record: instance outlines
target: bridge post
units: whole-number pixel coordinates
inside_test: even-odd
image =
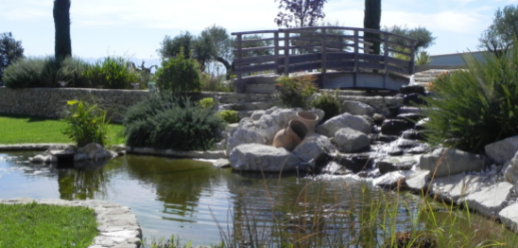
[[[383,43],[384,55],[384,71],[383,84],[383,88],[386,88],[386,84],[388,79],[388,66],[389,48],[389,39],[388,35],[385,34],[383,35],[384,39]]]
[[[409,75],[413,75],[414,74],[415,58],[415,44],[418,42],[416,41],[410,41],[411,45],[411,55],[409,69]]]
[[[355,88],[357,87],[358,73],[359,67],[358,63],[359,55],[359,32],[356,28],[354,31],[354,58],[355,56],[354,62],[354,66],[353,83],[353,87]],[[364,44],[364,52],[365,50],[365,42]]]
[[[287,76],[289,75],[289,67],[288,69],[289,63],[289,31],[285,31],[284,34],[284,75]]]
[[[243,73],[239,72],[237,74],[237,80],[234,86],[235,87],[234,91],[237,93],[245,93],[246,88],[242,80],[242,74]],[[242,57],[242,34],[237,34],[236,42],[237,48],[237,58],[239,61]],[[235,69],[237,72],[240,66],[237,64],[234,66],[236,67]]]
[[[322,28],[321,31],[322,35],[321,44],[322,50],[321,48],[322,58],[321,63],[322,75],[322,79],[320,83],[319,88],[323,88],[325,84],[326,78],[327,59],[326,37],[326,28]]]
[[[276,67],[275,72],[277,74],[279,74],[279,32],[277,31],[278,32],[274,32],[274,47],[275,63]]]

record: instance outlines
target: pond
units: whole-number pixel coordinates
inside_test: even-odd
[[[407,194],[381,191],[349,177],[312,177],[300,178],[294,175],[287,175],[281,178],[271,175],[234,173],[229,169],[214,168],[211,163],[192,160],[130,155],[116,158],[104,164],[92,164],[71,169],[55,169],[47,166],[35,165],[26,162],[28,157],[35,156],[36,152],[10,152],[0,154],[0,198],[4,199],[25,197],[36,198],[58,198],[67,200],[84,199],[97,199],[110,201],[130,207],[141,225],[144,237],[148,242],[154,238],[168,238],[173,234],[178,236],[184,241],[192,240],[195,245],[218,244],[222,239],[220,230],[246,241],[246,232],[253,226],[260,233],[271,239],[281,239],[283,234],[275,231],[278,226],[274,220],[283,220],[288,233],[299,233],[315,227],[324,229],[325,237],[336,236],[337,230],[348,228],[347,235],[352,236],[362,217],[353,213],[353,209],[377,206],[383,208],[388,199],[398,198],[407,199],[410,204],[397,204],[395,209],[397,213],[397,230],[409,230],[413,225],[419,227],[426,225],[425,219],[414,224],[417,197]],[[383,237],[383,231],[376,230],[376,235]]]

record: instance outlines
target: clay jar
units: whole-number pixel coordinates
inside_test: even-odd
[[[319,120],[319,116],[314,113],[309,111],[300,111],[296,113],[298,120],[302,121],[307,127],[308,129],[308,133],[310,134],[314,133],[315,126]]]
[[[287,128],[279,130],[274,137],[272,146],[277,147],[282,147],[289,151],[294,151],[295,147],[299,145],[308,133],[308,129],[306,125],[301,121],[297,119],[292,119],[288,124]]]

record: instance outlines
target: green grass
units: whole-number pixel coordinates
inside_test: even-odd
[[[34,203],[19,205],[12,205],[0,204],[0,247],[22,247],[26,248],[55,247],[77,247],[75,248],[87,247],[92,243],[94,238],[97,234],[97,225],[94,211],[84,207],[70,207],[50,205],[42,205]]]
[[[62,133],[68,124],[64,121],[39,117],[4,115],[0,115],[0,144],[12,144],[35,143],[73,143],[67,136]],[[111,124],[110,123],[108,131],[108,145],[112,145],[124,143],[123,133],[124,129],[123,125]]]

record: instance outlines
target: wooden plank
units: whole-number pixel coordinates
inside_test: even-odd
[[[244,48],[243,47],[241,51],[245,52],[248,51],[266,50],[274,49],[276,47],[270,46],[266,47],[256,47]],[[234,49],[234,52],[237,52],[237,49]]]
[[[330,69],[340,69],[345,68],[354,69],[355,62],[353,61],[328,61],[327,64],[327,68]]]
[[[402,51],[389,48],[388,51],[391,52],[403,55],[410,57],[414,56],[412,55],[414,54],[407,53]]]
[[[260,39],[243,39],[242,42],[243,43],[256,42],[269,41],[273,41],[276,39],[274,38],[262,38]]]
[[[297,72],[305,70],[311,70],[319,68],[321,66],[321,62],[313,62],[309,63],[291,64],[288,66],[289,72]]]
[[[386,62],[388,64],[394,64],[398,66],[405,67],[409,68],[411,66],[411,62],[409,61],[399,59],[392,57],[387,57]]]
[[[321,53],[322,61],[321,60],[322,79],[320,84],[320,88],[324,84],[326,80],[326,76],[327,68],[326,66],[327,62],[327,54],[326,50],[327,46],[325,35],[326,37],[326,29],[324,28],[323,27],[322,32],[323,36],[321,40],[322,40],[322,44],[321,45],[324,51],[320,51],[323,53]]]
[[[289,64],[293,64],[309,62],[314,61],[320,61],[321,59],[321,54],[319,53],[312,53],[308,54],[298,55],[293,55],[289,57]],[[284,61],[284,58],[282,58],[282,61]],[[282,63],[280,60],[279,63]]]
[[[400,73],[406,75],[411,75],[410,73],[410,69],[407,69],[399,67],[393,66],[389,64],[387,67],[388,70],[392,72]]]
[[[358,62],[358,67],[362,69],[376,69],[380,70],[384,69],[384,64],[370,61],[368,62]]]
[[[268,33],[274,33],[279,31],[277,30],[259,30],[257,31],[253,31],[237,32],[232,32],[231,35],[246,35],[251,34]]]
[[[289,67],[288,69],[289,61],[289,45],[290,47],[289,40],[289,34],[288,32],[284,32],[284,75],[287,76],[289,75]]]
[[[344,52],[340,53],[328,53],[327,58],[330,60],[344,60],[355,59],[355,54],[353,53]]]
[[[269,64],[263,64],[246,66],[242,66],[235,70],[236,73],[248,73],[265,71],[272,70],[276,70],[276,64],[272,63],[267,63]]]
[[[251,57],[239,58],[234,60],[235,65],[236,64],[243,65],[258,63],[272,62],[276,60],[277,58],[277,56],[273,55],[266,55],[268,56]]]

